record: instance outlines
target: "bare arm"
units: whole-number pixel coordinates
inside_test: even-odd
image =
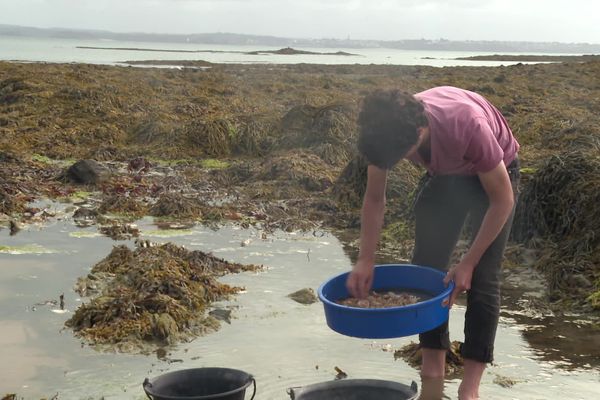
[[[495,168],[488,172],[478,174],[480,180],[489,200],[489,205],[480,227],[471,246],[460,262],[451,268],[445,280],[446,283],[453,279],[456,285],[455,289],[450,300],[450,306],[453,302],[457,295],[466,290],[470,289],[471,278],[474,270],[484,253],[496,238],[502,229],[511,213],[514,205],[514,196],[510,180],[504,163],[500,162]]]
[[[354,297],[363,298],[368,294],[372,283],[375,254],[383,223],[385,208],[385,193],[387,177],[387,171],[370,164],[367,172],[368,176],[366,192],[363,200],[363,204],[361,212],[361,222],[360,245],[358,260],[349,276],[347,283],[348,290]]]
[[[473,269],[477,264],[486,250],[496,238],[505,224],[514,206],[514,196],[510,180],[505,166],[503,162],[488,172],[479,174],[480,180],[489,200],[489,206],[483,220],[480,228],[470,248],[462,259],[469,264],[473,264]]]

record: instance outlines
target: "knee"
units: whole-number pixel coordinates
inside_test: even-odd
[[[472,287],[467,296],[467,309],[477,309],[477,314],[490,314],[494,315],[499,312],[500,304],[500,292],[499,288],[487,288],[485,289]]]

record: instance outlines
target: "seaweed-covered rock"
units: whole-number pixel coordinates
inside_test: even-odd
[[[330,164],[335,165],[346,162],[351,155],[357,130],[355,118],[353,111],[349,106],[341,104],[332,104],[320,107],[305,104],[291,108],[283,117],[280,124],[281,134],[277,141],[276,147],[280,149],[287,149],[300,148],[311,149],[325,161]]]
[[[526,243],[533,239],[542,239],[546,243],[536,265],[548,275],[552,298],[572,298],[580,302],[587,300],[594,307],[600,309],[600,242],[600,206],[600,158],[595,151],[584,152],[578,151],[553,156],[533,174],[523,189],[518,203],[513,230],[513,238]],[[595,289],[591,291],[589,285],[581,285],[581,282],[595,282]]]
[[[557,240],[562,240],[575,235],[579,241],[585,233],[600,232],[600,189],[600,156],[591,152],[571,152],[553,156],[543,165],[534,174],[523,189],[520,195],[513,231],[513,236],[519,240],[527,240],[535,236],[544,237],[551,237]],[[600,237],[595,238],[591,237],[596,243],[600,242]],[[587,248],[590,243],[582,243]]]
[[[90,301],[81,305],[66,323],[79,336],[91,343],[113,345],[120,349],[145,349],[149,343],[169,344],[190,339],[205,332],[217,329],[219,325],[217,320],[206,313],[208,305],[213,301],[225,299],[242,289],[217,282],[215,278],[226,273],[260,269],[260,266],[231,263],[200,251],[190,251],[170,243],[158,246],[142,247],[132,250],[123,245],[115,247],[107,257],[94,266],[87,277],[79,280],[77,285],[82,294],[97,294]]]
[[[171,315],[167,313],[163,313],[159,314],[152,314],[152,333],[155,338],[162,340],[169,341],[169,339],[175,336],[179,331],[178,325]]]
[[[68,168],[64,175],[65,178],[74,183],[90,185],[94,185],[104,181],[108,178],[109,170],[101,164],[94,160],[87,159],[85,160],[79,160]]]
[[[166,193],[161,195],[155,204],[150,209],[150,214],[159,217],[166,217],[195,218],[202,215],[201,204],[195,199],[191,199],[178,193]]]
[[[147,206],[139,200],[127,194],[114,194],[103,196],[102,201],[98,209],[99,212],[103,214],[108,213],[115,213],[126,214],[132,216],[143,216],[147,210]]]
[[[275,139],[274,132],[276,125],[276,121],[274,117],[269,115],[254,115],[241,118],[238,125],[235,137],[232,140],[232,149],[235,154],[255,156],[256,157],[266,155],[273,147]]]
[[[19,209],[18,203],[15,202],[10,194],[4,189],[0,186],[0,213],[9,215]]]
[[[192,122],[186,129],[187,139],[192,148],[196,149],[202,154],[211,157],[221,157],[229,155],[231,150],[231,138],[233,135],[233,126],[228,120],[222,119],[212,119],[212,120]]]
[[[319,300],[318,299],[313,289],[311,288],[304,288],[292,293],[287,296],[293,300],[301,304],[308,305],[315,303]]]
[[[20,100],[23,96],[22,90],[26,89],[29,87],[23,80],[16,78],[10,78],[0,82],[0,104],[11,104],[15,103]]]
[[[286,153],[280,154],[266,160],[261,166],[261,170],[255,175],[255,179],[265,181],[274,181],[279,183],[284,186],[291,186],[303,188],[309,191],[322,191],[332,186],[334,178],[334,169],[317,156],[311,153],[304,151],[291,151]]]
[[[348,162],[336,180],[333,189],[334,196],[341,208],[356,208],[361,207],[367,183],[367,172],[368,164],[365,158],[357,154]],[[397,202],[396,208],[403,210],[409,210],[413,200],[414,192],[418,185],[419,180],[423,173],[421,169],[413,164],[404,160],[397,164],[392,170],[388,172],[386,196],[388,200],[393,200]]]
[[[460,353],[461,343],[457,341],[452,341],[450,349],[449,348],[446,353],[445,374],[447,378],[453,378],[459,376],[462,371],[464,361]],[[414,368],[420,368],[422,359],[422,352],[418,343],[411,342],[394,352],[394,359],[402,359]]]

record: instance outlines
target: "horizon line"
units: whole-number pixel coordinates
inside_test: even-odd
[[[423,38],[415,39],[396,39],[392,40],[376,39],[359,39],[347,37],[348,38],[324,37],[317,38],[303,37],[292,37],[272,35],[247,33],[223,32],[206,32],[184,33],[153,32],[137,31],[127,31],[123,32],[104,29],[90,28],[73,28],[54,26],[56,27],[44,27],[25,25],[8,24],[0,22],[0,26],[44,30],[60,30],[76,32],[86,32],[107,33],[119,35],[137,34],[150,35],[177,36],[184,37],[198,35],[232,35],[267,38],[290,40],[302,40],[315,41],[324,40],[366,42],[381,42],[385,43],[392,42],[415,41],[440,42],[467,42],[490,43],[520,43],[543,44],[580,45],[588,45],[595,46],[600,45],[600,42],[596,43],[592,42],[570,42],[548,41],[514,40],[503,40],[497,39],[493,40],[485,39],[480,40],[468,39],[447,39],[442,37],[434,39]]]

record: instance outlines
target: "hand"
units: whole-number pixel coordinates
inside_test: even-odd
[[[451,294],[448,306],[450,309],[458,296],[470,289],[471,285],[472,276],[475,266],[463,260],[449,269],[444,280],[445,287],[447,287],[450,281],[454,281],[455,287]]]
[[[374,265],[371,263],[359,260],[350,273],[346,282],[346,286],[348,290],[353,297],[361,299],[366,298],[371,288],[373,280],[373,274]]]

